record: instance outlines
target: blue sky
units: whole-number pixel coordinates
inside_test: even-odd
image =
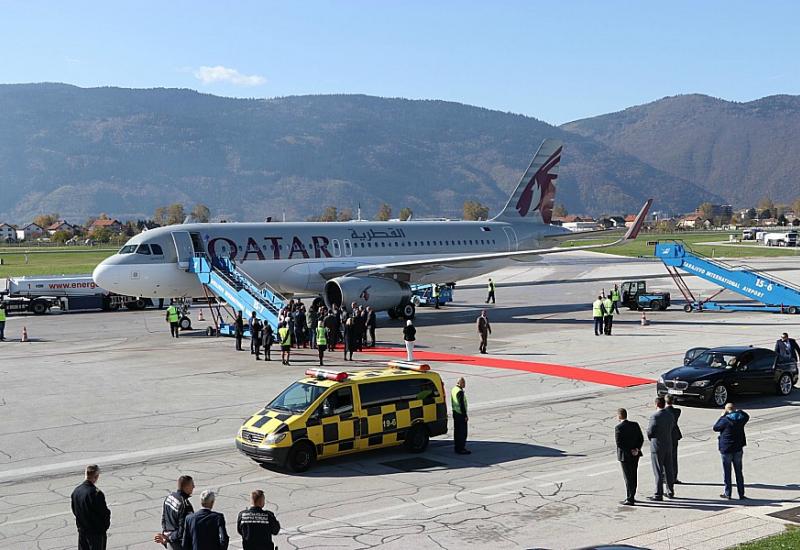
[[[554,124],[617,110],[670,95],[697,92],[742,102],[777,93],[800,94],[800,2],[674,1],[517,2],[513,1],[287,1],[281,2],[163,1],[0,1],[0,82],[66,82],[81,86],[168,87],[191,88],[218,95],[257,97],[328,93],[362,93],[383,96],[450,100],[533,116]]]

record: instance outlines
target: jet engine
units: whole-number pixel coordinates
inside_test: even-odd
[[[376,311],[388,310],[394,316],[410,318],[414,317],[414,307],[411,301],[411,289],[408,284],[388,278],[376,277],[362,277],[344,276],[329,280],[325,285],[323,295],[325,302],[329,307],[333,305],[341,306],[343,304],[349,308],[350,304],[354,302],[359,305],[370,306]]]

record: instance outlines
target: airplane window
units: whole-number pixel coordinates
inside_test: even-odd
[[[371,248],[371,243],[367,243],[367,246]]]
[[[384,247],[385,247],[385,242],[381,242],[381,246]]]
[[[238,246],[238,250],[241,252],[243,250],[242,246]]]
[[[267,245],[265,244],[262,246],[263,250],[267,250]]]
[[[469,240],[469,244],[472,245],[473,243],[473,241],[471,240]]]
[[[431,242],[429,241],[425,241],[427,242],[427,246],[431,246]]]
[[[157,244],[152,244],[151,247],[152,251],[154,255],[163,255],[163,250],[161,246]]]
[[[135,252],[137,245],[126,245],[122,247],[118,253],[119,254],[130,254]]]
[[[459,245],[463,244],[461,242],[461,240],[458,240],[457,244]]]
[[[445,246],[446,245],[449,245],[449,241],[444,241]]]
[[[363,243],[360,243],[361,248],[364,248],[365,247],[365,243],[361,242]]]
[[[147,255],[151,255],[151,251],[149,245],[145,244],[141,245],[138,246],[136,253],[138,254]]]

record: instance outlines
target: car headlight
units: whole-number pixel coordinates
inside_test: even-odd
[[[707,387],[712,382],[709,380],[701,380],[691,383],[691,387],[696,387],[700,388]]]
[[[267,435],[264,441],[265,444],[273,445],[277,444],[281,442],[286,438],[287,434],[286,431],[282,433],[271,433]]]
[[[665,385],[665,381],[663,376],[660,376],[658,380],[658,383],[663,385],[664,383]]]

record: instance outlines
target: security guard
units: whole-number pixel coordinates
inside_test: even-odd
[[[5,341],[4,335],[4,331],[6,320],[6,306],[1,296],[0,299],[0,341]]]
[[[611,298],[615,312],[618,314],[620,313],[618,305],[621,299],[619,289],[617,284],[615,283],[614,288],[611,292]]]
[[[240,512],[237,521],[237,531],[242,537],[242,550],[274,550],[275,546],[272,541],[272,537],[280,532],[280,524],[273,513],[263,509],[265,504],[265,498],[263,490],[254,490],[251,494],[251,500],[252,506]]]
[[[324,353],[327,348],[327,333],[328,329],[322,324],[320,323],[316,325],[315,335],[315,339],[319,357],[319,365],[323,367],[323,361]]]
[[[236,343],[234,348],[238,351],[242,351],[242,341],[244,329],[243,312],[238,310],[236,317],[234,321],[234,334]]]
[[[485,303],[489,304],[490,299],[494,305],[495,301],[495,284],[491,278],[489,278],[488,281],[488,295]]]
[[[605,335],[611,335],[611,333],[613,322],[613,303],[611,297],[607,297],[603,299],[604,319],[603,317],[604,325],[604,331]]]
[[[180,314],[178,308],[174,305],[171,304],[166,311],[166,320],[170,326],[171,336],[175,338],[179,338],[179,330]]]
[[[464,391],[465,385],[465,379],[461,376],[451,391],[451,408],[453,413],[454,429],[454,449],[456,454],[472,454],[465,447],[468,431],[468,422],[467,399]]]
[[[76,487],[71,495],[71,508],[75,518],[78,531],[78,550],[105,550],[107,545],[107,532],[110,526],[111,513],[107,506],[104,493],[95,486],[101,473],[98,465],[88,465],[85,470],[85,481]]]
[[[434,303],[434,307],[435,309],[439,309],[440,305],[439,300],[440,292],[438,284],[434,283],[432,286],[432,296]]]
[[[177,481],[177,490],[169,494],[165,499],[163,503],[161,523],[163,532],[154,536],[154,541],[161,544],[172,550],[183,550],[182,541],[184,533],[186,516],[194,512],[193,507],[189,499],[194,489],[195,485],[192,477],[188,475],[181,475]]]
[[[601,295],[598,295],[597,299],[593,302],[592,307],[592,313],[594,321],[594,332],[596,336],[603,335],[604,331],[604,314],[605,310],[603,304],[603,299]]]
[[[292,334],[286,322],[281,324],[278,330],[278,334],[282,353],[282,365],[289,365],[290,356],[292,341]]]

